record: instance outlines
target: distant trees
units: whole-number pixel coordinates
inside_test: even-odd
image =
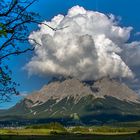
[[[47,124],[42,124],[38,125],[40,124],[37,125],[27,126],[26,129],[49,129],[53,131],[57,131],[56,130],[64,132],[67,131],[65,127],[61,124],[57,122],[52,122]]]
[[[0,102],[3,101],[9,101],[11,96],[11,95],[15,94],[17,95],[19,94],[16,88],[18,84],[17,84],[12,80],[11,76],[12,72],[9,68],[7,62],[10,56],[15,55],[19,55],[28,51],[30,51],[34,50],[34,48],[28,45],[21,45],[21,43],[27,43],[28,41],[29,30],[28,25],[29,24],[36,21],[35,19],[39,17],[39,15],[37,13],[28,11],[27,9],[37,0],[0,0]]]

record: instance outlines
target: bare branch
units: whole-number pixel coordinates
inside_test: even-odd
[[[18,85],[19,84],[15,83],[11,77],[12,72],[11,71],[9,68],[7,62],[6,64],[4,63],[8,61],[3,61],[7,58],[8,58],[13,55],[19,55],[25,53],[29,51],[33,51],[35,48],[30,46],[28,47],[21,45],[23,46],[19,46],[19,43],[25,43],[29,41],[30,40],[32,40],[35,44],[40,45],[35,39],[29,38],[28,39],[29,32],[29,28],[27,25],[27,24],[32,22],[33,23],[32,21],[34,21],[38,14],[33,12],[28,11],[27,8],[31,6],[36,0],[10,0],[11,2],[9,5],[9,1],[0,1],[0,6],[1,4],[2,9],[0,9],[0,32],[1,30],[0,39],[0,102],[3,101],[9,101],[10,99],[9,97],[13,95],[17,95],[17,93],[18,93],[16,89]]]
[[[57,32],[57,30],[62,30],[69,27],[70,26],[66,26],[59,28],[55,28]]]
[[[54,31],[56,31],[56,28],[54,28],[47,24],[42,22],[36,21],[32,21],[33,23],[42,24],[46,25],[48,27]]]
[[[27,10],[27,8],[31,6],[33,3],[37,1],[38,0],[34,0],[31,2],[20,11],[15,19],[6,24],[7,25],[8,25],[14,22],[15,21],[16,21],[21,18],[18,17],[21,16],[22,13],[26,10]]]
[[[28,42],[30,40],[34,42],[36,42],[34,43],[40,46],[42,46],[42,45],[38,43],[35,39],[29,38],[13,38],[14,40],[23,41],[27,41]]]
[[[12,41],[13,38],[15,34],[12,34],[12,36],[4,42],[0,48],[0,51],[7,46],[7,44],[11,41]]]
[[[16,0],[14,0],[14,4],[13,1],[13,0],[12,0],[11,4],[9,4],[13,6],[9,7],[8,11],[4,13],[1,14],[0,12],[0,17],[5,16],[7,16],[14,8],[17,4],[19,2]],[[13,4],[12,5],[12,3],[13,3]]]
[[[70,26],[66,26],[61,28],[55,28],[45,23],[37,21],[31,21],[31,22],[39,24],[41,24],[45,25],[54,31],[61,30],[62,30],[69,27]]]
[[[25,53],[29,51],[32,51],[36,48],[32,47],[34,48],[28,48],[24,50],[19,50],[12,52],[9,53],[5,55],[0,57],[0,61],[5,58],[12,55],[17,55]]]

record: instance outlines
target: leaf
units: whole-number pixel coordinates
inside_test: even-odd
[[[7,37],[7,32],[4,30],[0,30],[0,38],[2,36]]]

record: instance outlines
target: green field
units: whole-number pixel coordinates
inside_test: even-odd
[[[125,125],[124,125],[121,123],[117,125],[103,126],[79,126],[65,127],[62,125],[58,123],[54,123],[39,125],[35,125],[19,128],[10,128],[0,129],[0,140],[44,140],[62,140],[62,138],[65,138],[67,140],[140,140],[140,128],[138,124],[140,122],[134,123],[125,123]]]
[[[106,135],[120,135],[131,134],[135,134],[137,131],[137,129],[133,129],[119,128],[102,127],[93,127],[89,128],[81,127],[75,127],[71,128],[67,128],[66,131],[51,129],[1,129],[0,131],[0,135],[41,135],[39,136],[47,135],[74,135],[72,134],[76,135],[80,135],[79,134],[83,135],[87,135],[87,134],[91,135],[95,134]]]

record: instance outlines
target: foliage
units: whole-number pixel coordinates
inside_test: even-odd
[[[49,123],[51,124],[46,124],[45,127],[48,126],[50,126],[46,128],[39,127],[36,129],[31,128],[31,126],[26,129],[22,128],[18,129],[14,128],[16,129],[2,129],[0,130],[0,134],[2,137],[0,135],[0,139],[1,138],[5,140],[7,135],[7,139],[15,140],[16,139],[25,139],[25,140],[30,138],[31,135],[33,137],[30,139],[46,139],[50,140],[52,139],[56,139],[56,135],[57,135],[57,139],[77,140],[86,140],[84,139],[93,140],[93,139],[100,140],[122,140],[128,140],[132,139],[139,140],[139,133],[136,134],[137,131],[138,133],[139,127],[138,129],[134,131],[133,129],[127,128],[114,127],[104,126],[99,126],[101,127],[95,126],[84,126],[68,127],[64,128],[68,131],[65,132],[61,130],[57,130],[59,129],[56,127],[53,130],[48,128],[50,128],[53,126],[60,126],[62,124],[54,123]],[[4,137],[5,135],[5,138]]]
[[[16,88],[18,85],[11,79],[11,75],[12,73],[9,68],[7,63],[10,56],[14,55],[18,55],[22,53],[24,53],[28,51],[32,51],[34,48],[28,45],[21,45],[21,43],[27,43],[28,41],[29,30],[28,25],[29,24],[36,21],[35,20],[35,19],[40,16],[37,13],[31,12],[28,10],[27,9],[37,0],[10,0],[4,1],[6,0],[1,0],[0,3],[0,50],[0,102],[3,101],[9,101],[12,94],[13,95],[14,94],[19,95],[19,94],[16,89]]]
[[[0,24],[0,37],[5,36],[3,37],[7,37],[6,27],[1,23]]]
[[[138,128],[120,127],[103,126],[94,126],[90,127],[82,126],[74,126],[76,127],[72,127],[70,131],[73,133],[77,133],[88,134],[97,134],[95,133],[99,134],[98,133],[102,134],[117,133],[115,134],[119,133],[117,134],[122,133],[134,133],[138,131]]]
[[[0,70],[0,102],[7,101],[9,101],[11,96],[12,96],[13,92],[14,94],[18,94],[18,91],[17,93],[16,89],[17,84],[14,82],[13,82],[10,76],[11,73],[13,73],[9,70],[7,65],[2,65],[1,63],[0,67],[1,65]]]
[[[66,130],[64,126],[57,122],[50,122],[52,123],[38,125],[27,126],[26,129],[45,129],[58,130],[65,132]]]
[[[71,131],[72,132],[76,133],[78,132],[82,133],[85,133],[89,132],[89,128],[88,127],[76,126],[72,128]]]

